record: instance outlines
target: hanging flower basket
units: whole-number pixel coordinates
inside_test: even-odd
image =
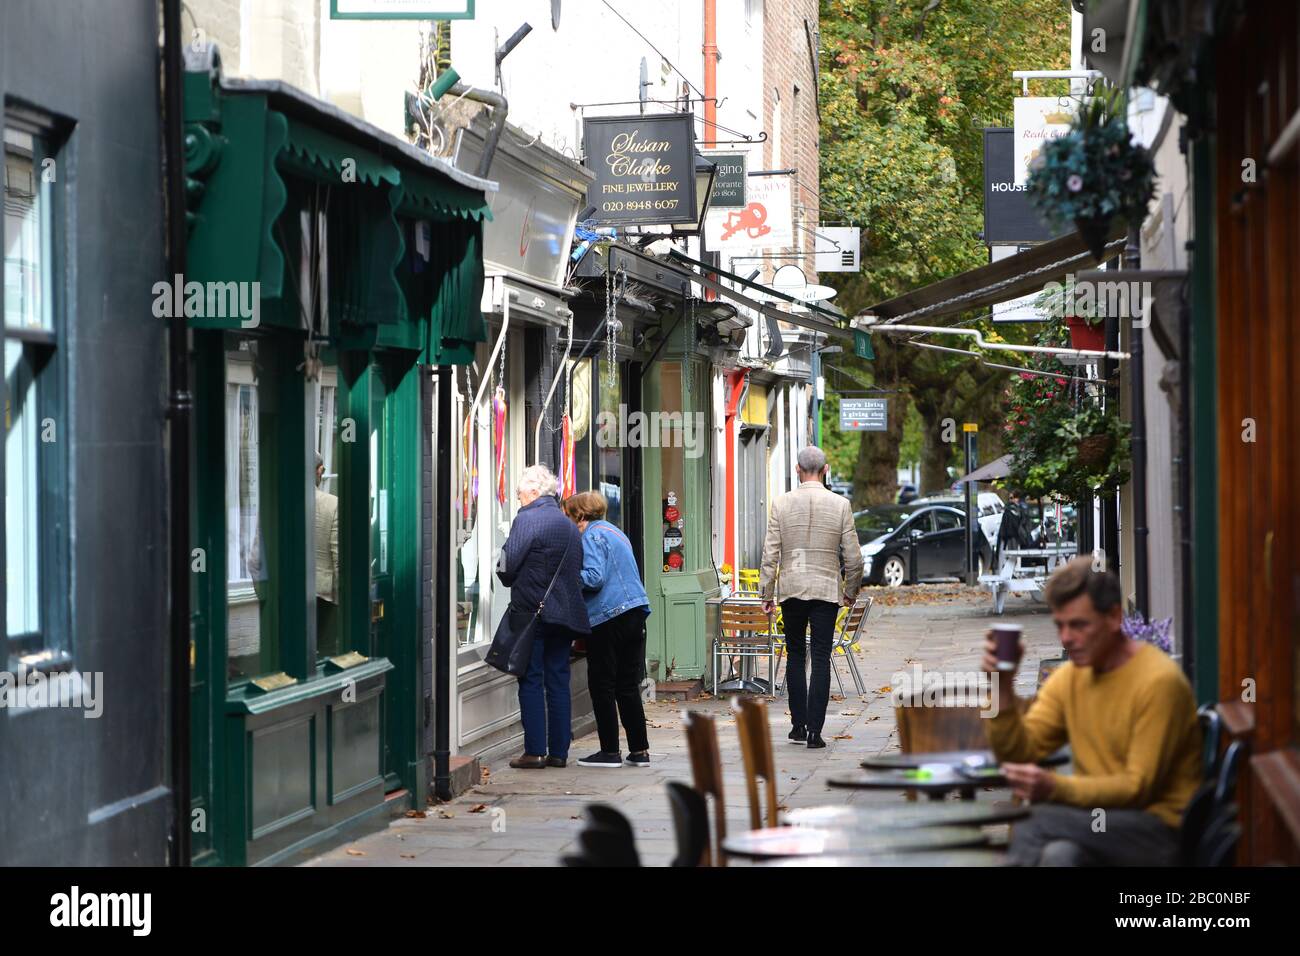
[[[1092,470],[1102,466],[1107,462],[1114,444],[1113,435],[1103,433],[1086,436],[1078,441],[1076,461],[1079,466],[1087,470]]]
[[[1101,351],[1105,349],[1105,336],[1104,327],[1101,323],[1093,324],[1083,317],[1077,316],[1066,316],[1065,322],[1069,330],[1071,348],[1084,350]]]
[[[1129,222],[1141,222],[1155,190],[1154,164],[1148,150],[1133,142],[1124,114],[1125,104],[1118,90],[1092,98],[1075,116],[1069,133],[1045,143],[1031,166],[1025,190],[1041,213],[1059,227],[1072,223],[1096,261],[1102,261],[1113,221],[1117,216]]]

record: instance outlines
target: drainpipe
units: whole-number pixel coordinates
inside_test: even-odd
[[[450,709],[452,696],[455,692],[451,662],[451,603],[450,584],[452,557],[450,536],[453,525],[451,511],[452,414],[452,379],[450,366],[442,365],[436,368],[437,387],[436,430],[438,438],[436,481],[435,567],[437,572],[434,594],[435,636],[434,658],[435,716],[435,796],[440,801],[449,801],[453,798],[449,766],[450,752]]]
[[[190,495],[189,451],[193,400],[189,384],[188,328],[183,312],[169,319],[168,342],[169,395],[166,409],[169,431],[169,598],[171,717],[170,752],[173,802],[171,844],[173,866],[189,866],[191,861],[190,822],[190,703],[189,691],[191,646]],[[167,231],[167,271],[170,276],[184,275],[186,263],[186,222],[184,150],[183,146],[181,0],[164,0],[162,12],[164,39],[163,60],[164,80],[163,97]]]
[[[1131,442],[1134,543],[1133,563],[1136,611],[1145,618],[1150,613],[1148,560],[1147,473],[1144,364],[1144,331],[1140,323],[1134,321],[1131,331],[1130,387],[1132,427]],[[1131,225],[1124,257],[1124,268],[1136,270],[1140,267],[1139,234],[1137,225]]]
[[[716,145],[716,84],[717,78],[716,74],[718,61],[716,0],[703,0],[703,41],[704,123],[705,127],[703,139],[705,147]]]

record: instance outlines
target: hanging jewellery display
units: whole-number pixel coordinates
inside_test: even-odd
[[[625,268],[621,265],[615,278],[607,268],[606,275],[606,310],[605,317],[606,339],[606,385],[611,389],[617,388],[618,381],[617,360],[616,353],[618,336],[622,330],[622,323],[617,314],[617,304],[626,296],[627,286],[627,277]]]

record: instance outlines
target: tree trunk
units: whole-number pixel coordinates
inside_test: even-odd
[[[948,490],[951,483],[947,470],[952,454],[952,445],[942,440],[942,428],[928,422],[923,431],[923,442],[921,464],[921,473],[919,493],[923,495],[940,493]]]
[[[896,499],[898,484],[899,437],[902,427],[904,414],[903,403],[897,395],[890,395],[887,432],[862,432],[858,457],[854,472],[854,487],[853,506],[855,510],[870,506],[893,503]]]

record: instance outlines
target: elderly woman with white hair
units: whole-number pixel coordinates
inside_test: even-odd
[[[520,505],[497,565],[497,578],[512,591],[508,613],[531,615],[542,609],[534,633],[530,667],[519,680],[519,701],[525,736],[525,753],[509,763],[515,769],[538,769],[566,766],[571,737],[570,655],[573,639],[590,633],[587,609],[580,585],[584,554],[580,532],[560,508],[556,495],[558,484],[555,475],[542,464],[523,469],[515,494]]]

